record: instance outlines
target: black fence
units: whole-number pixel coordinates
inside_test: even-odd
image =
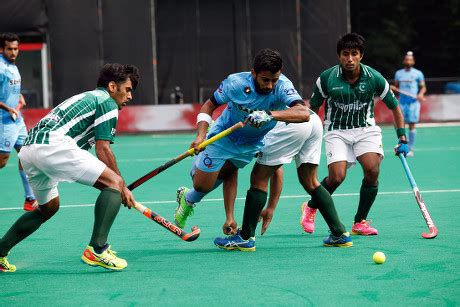
[[[260,49],[267,47],[279,50],[285,62],[284,72],[307,99],[310,94],[312,86],[319,73],[336,62],[335,46],[338,38],[349,30],[348,1],[336,0],[141,0],[134,1],[117,0],[1,0],[0,5],[0,32],[17,32],[25,40],[41,40],[47,42],[49,49],[52,89],[51,105],[55,105],[73,94],[94,88],[99,68],[106,62],[132,63],[141,69],[141,82],[133,102],[137,104],[171,103],[178,95],[185,102],[201,102],[209,97],[221,80],[232,72],[250,70],[253,55]]]

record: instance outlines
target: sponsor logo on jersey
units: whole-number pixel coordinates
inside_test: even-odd
[[[9,84],[12,86],[16,85],[21,83],[21,79],[11,79],[10,81],[9,79]]]
[[[251,92],[251,91],[250,87],[246,87],[244,90],[244,91],[246,94],[250,94]]]
[[[343,86],[339,86],[341,87],[333,87],[332,90],[342,90],[343,88]]]
[[[116,132],[116,128],[112,128],[111,131],[111,135],[115,135]]]
[[[358,111],[364,108],[366,108],[367,104],[367,102],[356,101],[351,104],[339,103],[337,101],[333,104],[337,107],[345,112],[352,111]]]
[[[288,96],[294,95],[298,93],[297,92],[294,88],[292,88],[284,90],[285,94]]]

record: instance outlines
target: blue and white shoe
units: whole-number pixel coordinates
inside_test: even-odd
[[[323,240],[323,245],[329,247],[352,247],[353,243],[350,235],[349,232],[347,232],[342,234],[342,235],[337,237],[332,234],[331,234]]]
[[[214,244],[220,248],[228,250],[250,251],[254,251],[256,250],[255,243],[255,237],[251,237],[247,240],[244,240],[240,235],[241,230],[239,228],[237,232],[237,233],[233,235],[225,237],[219,237],[214,240]]]

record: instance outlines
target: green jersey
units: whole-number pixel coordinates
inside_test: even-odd
[[[321,106],[324,100],[326,100],[325,113],[325,130],[327,131],[348,129],[371,126],[375,126],[374,109],[374,97],[379,96],[389,109],[397,108],[398,102],[391,90],[389,88],[389,84],[381,74],[367,65],[360,64],[360,75],[358,80],[353,84],[348,83],[342,76],[342,69],[340,65],[337,65],[324,71],[317,80],[310,102],[312,108]]]
[[[95,145],[96,140],[106,140],[113,144],[118,116],[118,105],[104,88],[97,88],[96,90],[85,92],[74,96],[64,101],[56,107],[42,119],[35,127],[30,130],[24,145],[35,144],[48,144],[59,143],[64,136],[69,136],[74,139],[78,146],[82,149],[88,150]]]

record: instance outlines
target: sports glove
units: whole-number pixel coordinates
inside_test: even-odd
[[[406,141],[399,140],[398,144],[394,149],[396,157],[397,156],[401,153],[405,156],[406,156],[409,151],[409,148]]]
[[[249,114],[248,118],[250,125],[254,127],[259,128],[272,120],[274,118],[269,113],[264,110],[256,110]]]

